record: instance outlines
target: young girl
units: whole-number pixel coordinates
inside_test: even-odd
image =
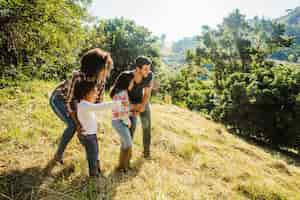
[[[121,107],[121,101],[117,101],[102,103],[95,104],[96,99],[98,95],[97,87],[95,82],[82,81],[76,84],[75,93],[75,97],[80,101],[77,105],[77,113],[78,119],[81,124],[84,131],[80,132],[82,133],[77,135],[81,143],[85,148],[86,152],[86,156],[88,161],[89,171],[89,175],[92,177],[101,175],[100,164],[98,157],[98,142],[96,134],[97,132],[97,124],[95,111],[98,111],[107,109],[111,109],[116,106],[117,107]]]
[[[112,125],[119,135],[121,140],[121,147],[120,151],[119,164],[117,168],[115,169],[118,171],[126,171],[129,167],[131,157],[132,153],[132,140],[130,132],[131,122],[129,116],[130,112],[128,92],[127,91],[130,83],[128,79],[120,77],[118,77],[111,91],[110,95],[114,102],[120,101],[124,102],[128,102],[129,103],[123,103],[121,107],[114,106],[113,110],[112,119]]]
[[[84,80],[90,80],[97,81],[97,86],[99,91],[98,96],[96,102],[102,102],[104,90],[105,80],[110,69],[112,68],[113,62],[109,54],[109,53],[97,48],[90,50],[83,55],[81,59],[81,66],[80,71],[73,72],[72,78],[61,83],[57,87],[53,92],[50,99],[50,103],[51,107],[55,113],[62,121],[66,123],[67,127],[64,131],[61,138],[59,145],[54,157],[54,160],[59,161],[62,165],[64,160],[62,160],[65,149],[77,130],[79,133],[81,128],[76,116],[76,101],[74,97],[74,88],[77,82]]]

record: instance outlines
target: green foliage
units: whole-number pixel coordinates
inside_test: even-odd
[[[101,20],[95,27],[95,31],[94,38],[103,38],[103,41],[92,41],[91,45],[96,47],[100,47],[110,52],[114,61],[114,68],[111,74],[111,77],[107,85],[111,85],[115,79],[122,71],[130,69],[130,68],[137,56],[144,55],[150,57],[153,62],[153,69],[151,70],[157,71],[160,66],[159,49],[158,38],[152,35],[152,34],[147,28],[138,25],[133,21],[122,18],[114,18],[116,19]]]
[[[213,107],[213,101],[214,93],[210,83],[200,80],[201,75],[205,74],[206,72],[202,67],[192,64],[188,64],[179,71],[175,73],[171,76],[169,78],[168,84],[161,86],[162,90],[171,95],[172,96],[172,100],[175,104],[185,106],[192,110],[196,110],[209,113]]]
[[[1,68],[0,73],[0,77],[18,77],[18,73],[21,73],[28,77],[37,77],[45,79],[56,78],[64,78],[67,72],[69,72],[78,64],[78,54],[80,51],[80,47],[85,37],[85,33],[83,27],[82,22],[86,20],[86,6],[90,1],[72,1],[62,0],[64,1],[51,0],[46,2],[39,0],[35,1],[23,0],[12,0],[10,1],[1,1],[0,6],[0,24],[1,22],[0,35],[1,38],[0,43],[0,64]]]
[[[39,0],[32,3],[28,0],[24,0],[18,1],[14,0],[6,2],[1,1],[0,20],[1,25],[0,32],[1,39],[0,42],[0,67],[1,87],[9,86],[11,80],[23,80],[27,78],[54,79],[65,79],[67,75],[75,68],[79,67],[79,59],[83,52],[89,49],[99,47],[111,53],[114,61],[114,67],[107,85],[111,85],[113,81],[119,73],[130,68],[136,57],[140,55],[145,55],[150,57],[153,62],[154,71],[159,71],[160,63],[158,38],[154,36],[147,28],[138,25],[133,21],[122,18],[116,19],[101,20],[92,26],[87,24],[96,22],[88,15],[86,7],[92,2],[89,0],[64,1],[51,0],[46,2]]]
[[[299,99],[300,91],[299,72],[295,68],[284,65],[276,65],[274,62],[267,60],[270,54],[291,45],[291,38],[285,36],[285,27],[281,24],[256,18],[251,21],[247,21],[237,10],[224,19],[223,23],[217,29],[213,30],[208,27],[203,27],[203,32],[200,38],[201,45],[190,59],[199,65],[206,63],[210,63],[214,65],[213,74],[213,87],[215,91],[214,96],[207,99],[213,99],[213,104],[207,104],[213,109],[211,113],[215,120],[219,120],[235,129],[237,133],[260,139],[279,146],[299,148],[300,144],[300,135],[298,122],[300,118]],[[201,103],[201,94],[204,92],[199,92],[192,97]]]
[[[225,88],[220,96],[219,104],[213,113],[214,118],[225,122],[232,126],[241,133],[261,139],[273,144],[290,147],[298,147],[300,133],[298,120],[300,119],[300,101],[299,97],[300,91],[299,83],[300,73],[295,71],[288,67],[282,66],[275,66],[271,68],[259,68],[255,69],[249,73],[243,73],[237,72],[232,74],[226,79]]]

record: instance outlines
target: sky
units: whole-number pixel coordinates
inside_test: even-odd
[[[138,24],[146,27],[156,35],[166,34],[167,38],[167,41],[175,41],[184,37],[188,37],[200,34],[202,25],[207,25],[214,27],[222,22],[222,19],[235,9],[237,8],[249,18],[256,16],[271,18],[277,18],[286,14],[286,10],[300,6],[300,0],[106,0],[94,0],[90,8],[92,15],[96,16],[100,19],[105,19],[119,17],[124,17],[133,20]]]

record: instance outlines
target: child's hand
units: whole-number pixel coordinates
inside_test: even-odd
[[[139,112],[136,110],[132,110],[131,112],[131,116],[135,116],[134,117],[138,116]]]

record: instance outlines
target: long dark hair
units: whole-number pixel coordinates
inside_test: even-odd
[[[130,79],[124,76],[120,75],[116,80],[110,92],[110,97],[113,98],[114,96],[114,95],[123,90],[127,90],[129,86],[130,82]]]
[[[96,80],[97,76],[101,70],[105,69],[106,65],[107,57],[103,57],[102,52],[100,49],[96,48],[88,51],[82,56],[81,61],[81,66],[80,71],[84,73],[87,78]]]

